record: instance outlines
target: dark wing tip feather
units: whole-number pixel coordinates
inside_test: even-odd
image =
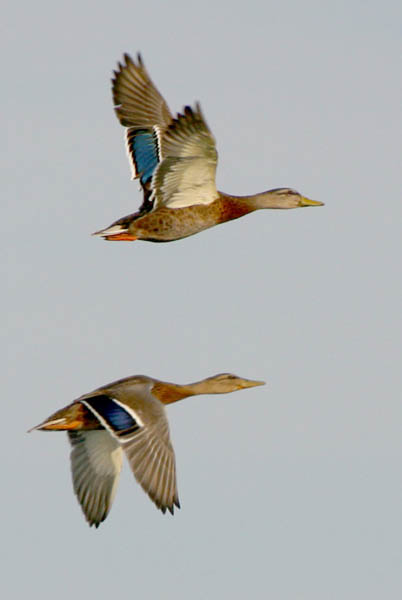
[[[176,497],[173,501],[173,503],[172,504],[162,508],[161,509],[165,514],[166,510],[167,509],[173,516],[174,514],[175,506],[178,510],[179,509],[181,508],[180,503],[178,497]]]
[[[200,102],[198,101],[196,102],[195,103],[195,108],[190,107],[192,106],[186,105],[184,108],[184,115],[178,115],[178,117],[181,116],[186,116],[191,117],[194,121],[198,116],[198,118],[202,118],[202,114]]]
[[[123,56],[125,63],[124,67],[125,66],[128,66],[129,64],[133,64],[134,62],[130,55],[128,53],[124,53]]]
[[[115,102],[115,97],[114,90],[117,82],[120,76],[123,69],[123,65],[119,62],[118,61],[117,67],[118,68],[113,70],[113,75],[111,79],[112,89],[113,95],[113,99]]]
[[[138,65],[136,65],[135,61],[131,56],[130,54],[126,53],[123,54],[123,59],[124,57],[125,64],[121,65],[119,61],[118,65],[120,70],[129,66],[131,66],[143,68],[144,64],[141,53],[139,51],[136,56],[137,61]]]
[[[95,517],[88,516],[84,509],[82,505],[81,508],[84,514],[86,520],[89,526],[90,527],[94,526],[97,530],[98,529],[101,523],[107,518],[108,514],[108,513],[104,514],[100,517],[97,518]]]
[[[194,115],[193,109],[189,106],[185,106],[183,110],[183,113],[177,113],[176,117],[172,120],[167,129],[167,131],[173,131],[175,130],[182,125],[182,123],[190,118],[193,119]]]
[[[111,80],[113,87],[117,82],[121,75],[123,71],[131,65],[136,66],[134,61],[128,53],[123,53],[123,61],[118,61],[117,65],[117,69],[113,69],[113,76]],[[138,62],[140,67],[143,67],[143,63],[139,52],[137,56]]]
[[[163,514],[165,514],[167,510],[168,512],[169,510],[170,514],[174,515],[174,511],[175,507],[179,509],[181,508],[180,503],[178,498],[174,499],[172,504],[170,505],[162,505],[155,500],[154,498],[150,498],[155,502],[155,504],[159,510],[160,509]]]
[[[194,133],[200,129],[208,129],[202,114],[199,102],[197,102],[194,109],[188,105],[185,106],[182,113],[177,113],[176,117],[172,120],[165,131],[166,138],[181,132],[183,135],[186,131],[188,135],[190,132]]]

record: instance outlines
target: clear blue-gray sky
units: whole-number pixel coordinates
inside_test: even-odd
[[[209,598],[299,600],[400,598],[402,593],[401,378],[401,4],[397,2],[211,2],[49,2],[10,2],[3,12],[1,40],[3,62],[2,226],[3,404],[2,585],[4,599],[136,596],[145,599],[204,600]],[[110,74],[124,52],[141,52],[152,77],[174,112],[198,99],[219,146],[218,188],[237,195],[287,185],[327,204],[323,208],[289,211],[262,211],[180,242],[110,244],[89,236],[91,232],[136,209],[141,199],[136,182],[131,182],[121,128],[112,110]],[[192,398],[167,409],[176,453],[181,509],[174,517],[159,513],[135,482],[126,464],[110,518],[97,530],[88,528],[71,489],[66,435],[24,432],[79,395],[116,378],[139,372],[183,384],[224,370],[267,381],[267,386],[225,396]]]

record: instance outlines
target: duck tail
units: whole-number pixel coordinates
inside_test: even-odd
[[[35,430],[52,431],[64,431],[82,429],[85,423],[85,414],[89,411],[80,403],[74,403],[54,413],[48,418],[40,424],[29,429],[28,433]]]
[[[91,235],[100,236],[109,241],[133,241],[137,239],[136,237],[130,234],[128,229],[125,225],[116,224],[95,232]]]

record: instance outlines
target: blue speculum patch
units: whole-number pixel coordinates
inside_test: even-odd
[[[95,396],[84,401],[97,412],[116,432],[123,431],[130,429],[136,429],[139,427],[137,423],[130,414],[126,411],[112,399],[105,395],[100,396]]]
[[[129,147],[135,163],[137,172],[140,176],[140,180],[142,184],[146,184],[152,177],[154,171],[158,163],[157,143],[155,133],[144,130],[138,130],[134,132],[130,132]]]

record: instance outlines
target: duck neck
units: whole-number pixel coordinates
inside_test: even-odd
[[[256,194],[251,196],[247,196],[247,202],[254,208],[251,210],[266,209],[274,209],[287,208],[286,204],[284,201],[283,197],[276,193],[276,190],[271,190]]]
[[[183,386],[187,391],[189,395],[214,394],[221,394],[230,392],[234,391],[239,388],[237,382],[232,384],[228,383],[224,384],[222,383],[222,379],[217,376],[212,376],[197,382],[193,383]]]
[[[231,213],[231,218],[239,217],[259,209],[272,208],[284,208],[283,203],[274,191],[267,191],[261,193],[245,196],[234,196],[222,193],[220,193],[220,197],[226,210]]]
[[[212,379],[207,378],[203,380],[185,385],[181,385],[164,382],[156,382],[153,387],[152,390],[153,395],[159,399],[162,403],[167,404],[173,403],[190,396],[205,394],[213,394],[220,393],[216,388]]]
[[[195,394],[192,388],[193,384],[185,385],[181,385],[164,382],[156,381],[152,388],[152,394],[159,400],[164,404],[168,404],[176,402],[187,397]]]

